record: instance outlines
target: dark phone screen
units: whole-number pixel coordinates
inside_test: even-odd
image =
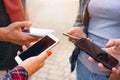
[[[24,60],[30,57],[35,56],[36,56],[42,52],[49,47],[55,43],[55,41],[48,36],[46,36],[44,37],[40,40],[30,47],[25,51],[20,54],[19,57],[23,60]]]
[[[77,46],[82,50],[86,52],[88,55],[92,57],[99,62],[100,62],[106,67],[110,69],[111,69],[117,65],[118,64],[118,60],[113,57],[100,48],[89,40],[88,40],[84,38],[83,38],[79,40],[74,44]]]

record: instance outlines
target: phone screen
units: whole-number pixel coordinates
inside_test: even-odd
[[[92,57],[97,61],[101,63],[106,67],[109,69],[111,69],[117,65],[118,64],[118,60],[113,57],[99,47],[89,40],[85,38],[83,38],[79,40],[74,44],[82,50],[85,51],[88,55]]]
[[[29,47],[27,50],[22,52],[19,56],[22,60],[24,60],[30,57],[35,56],[36,56],[42,52],[49,47],[55,43],[57,42],[55,41],[48,36],[46,36],[44,37],[33,45],[34,46]]]

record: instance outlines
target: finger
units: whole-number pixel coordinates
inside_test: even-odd
[[[29,28],[32,24],[32,22],[30,21],[23,21],[21,22],[16,22],[16,24],[17,28],[21,28],[19,27],[23,28],[26,27],[24,28]]]
[[[27,48],[24,44],[22,47],[22,48],[24,52]]]
[[[22,32],[30,32],[30,29],[26,27],[24,27],[23,29],[22,27]]]
[[[105,67],[104,66],[102,63],[98,63],[98,67],[103,71],[108,72],[112,71],[110,70]]]
[[[18,51],[17,54],[18,55],[22,52]]]
[[[116,58],[119,59],[120,46],[112,46],[114,47],[107,48],[103,48],[103,51],[104,49],[107,53]]]
[[[47,51],[46,52],[39,55],[38,54],[39,59],[41,59],[43,61],[47,59],[52,53],[53,52],[49,50]]]
[[[116,46],[113,48],[117,51],[120,51],[120,46]]]
[[[107,44],[105,46],[106,48],[114,46],[115,42],[114,44],[114,41],[109,40]]]
[[[96,62],[92,57],[88,57],[89,61],[94,62]]]
[[[109,80],[120,80],[120,73],[118,69],[116,68],[112,68],[112,71],[110,75]]]
[[[72,35],[74,32],[73,28],[71,29],[66,33]]]
[[[71,38],[69,38],[69,42],[70,40],[73,44],[74,43],[78,40]]]
[[[120,46],[120,39],[116,39],[112,40],[109,40],[107,44],[106,43],[106,47],[119,46]]]
[[[112,73],[116,74],[120,74],[120,71],[115,68],[112,68]]]
[[[52,53],[53,52],[49,50],[46,52],[49,57]]]

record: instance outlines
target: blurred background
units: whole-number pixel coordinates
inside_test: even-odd
[[[53,48],[52,49],[53,54],[47,59],[44,67],[37,72],[31,77],[30,76],[30,80],[75,80],[75,70],[72,74],[70,71],[70,69],[69,58],[71,54],[74,47],[74,46],[70,41],[69,43],[68,38],[62,35],[63,32],[66,32],[71,28],[75,21],[77,14],[79,3],[79,1],[77,0],[27,0],[27,4],[30,17],[30,19],[33,23],[32,27],[42,28],[49,29],[53,29],[55,30],[53,34],[60,39],[60,43]]]

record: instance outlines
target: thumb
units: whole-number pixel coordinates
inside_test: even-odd
[[[24,21],[20,22],[16,22],[17,29],[18,28],[29,28],[32,24],[32,22],[30,21]]]
[[[46,54],[49,56],[51,56],[52,52],[53,51],[48,50],[47,52],[46,50]]]
[[[18,55],[22,52],[19,51],[17,51],[17,55]]]
[[[120,39],[112,39],[114,40],[109,40],[107,44],[104,46],[106,47],[119,46],[120,46]]]
[[[47,51],[46,52],[39,55],[38,54],[39,59],[43,60],[43,61],[47,59],[52,53],[53,52],[49,50]]]
[[[112,68],[112,73],[117,74],[119,74],[119,70],[115,69],[117,68]]]

